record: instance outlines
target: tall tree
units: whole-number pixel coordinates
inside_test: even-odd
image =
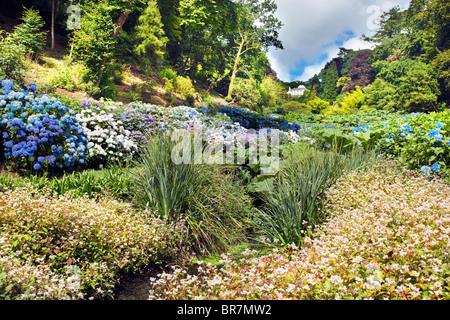
[[[138,23],[135,28],[137,38],[139,42],[135,49],[137,54],[150,60],[154,63],[158,59],[163,57],[165,50],[166,43],[168,42],[168,38],[164,36],[164,32],[160,14],[156,0],[149,0],[146,8],[143,13],[139,16]]]
[[[220,1],[212,0],[180,0],[180,15],[182,19],[181,26],[183,37],[180,42],[180,52],[179,59],[174,61],[180,72],[185,75],[209,83],[209,88],[216,85],[218,82],[229,75],[229,53],[232,48],[229,44],[228,38],[236,31],[235,23],[236,9],[232,0],[224,0]]]
[[[233,91],[233,87],[236,75],[240,69],[240,63],[243,55],[254,50],[267,49],[272,46],[276,48],[283,49],[282,43],[278,38],[278,30],[282,27],[282,23],[274,16],[277,6],[274,0],[235,0],[238,7],[238,13],[236,22],[237,30],[234,40],[236,44],[236,51],[234,55],[234,60],[227,97],[231,98]]]
[[[26,7],[22,14],[21,20],[24,22],[15,27],[14,34],[15,40],[22,44],[26,49],[28,53],[35,57],[42,51],[45,45],[46,41],[46,31],[39,31],[44,25],[45,23],[41,16],[40,17],[39,11],[32,8],[26,9]]]
[[[162,22],[165,35],[169,40],[167,46],[168,55],[170,60],[174,61],[173,60],[177,59],[180,53],[180,42],[182,39],[182,32],[180,28],[181,21],[179,9],[180,9],[180,0],[159,0],[158,4],[161,16],[161,20]]]
[[[55,27],[56,17],[58,16],[60,0],[52,0],[51,15],[51,31],[50,29],[51,35],[51,49],[54,50],[55,48]]]
[[[371,54],[371,50],[367,50],[358,53],[351,61],[350,66],[349,75],[351,80],[344,89],[345,92],[350,92],[354,90],[358,85],[360,88],[364,88],[375,80],[375,72],[371,64],[368,59]]]
[[[325,75],[323,79],[323,92],[322,97],[329,102],[332,103],[339,93],[338,90],[339,92],[337,85],[339,79],[339,75],[337,66],[335,61],[334,60],[326,71]]]
[[[98,88],[105,70],[105,65],[109,62],[113,54],[113,50],[115,42],[113,37],[114,27],[111,17],[111,12],[112,8],[106,4],[93,4],[84,6],[84,11],[81,17],[81,28],[75,30],[72,36],[74,51],[74,57],[83,62],[89,71],[89,80],[93,81]]]

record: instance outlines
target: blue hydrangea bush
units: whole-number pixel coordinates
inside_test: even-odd
[[[53,97],[36,95],[36,87],[33,83],[28,87],[23,87],[21,91],[15,90],[12,80],[2,80],[0,94],[0,128],[3,145],[3,156],[19,168],[37,170],[52,168],[67,169],[73,169],[79,164],[83,164],[86,158],[87,145],[88,141],[85,132],[69,109]]]

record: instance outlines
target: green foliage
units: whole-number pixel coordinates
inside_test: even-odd
[[[278,107],[281,103],[281,97],[284,93],[283,86],[278,82],[271,77],[265,76],[260,86],[263,106],[269,108],[273,108]]]
[[[317,98],[308,101],[307,103],[307,107],[311,109],[313,113],[321,113],[328,108],[329,108],[330,104],[328,101],[323,100],[318,97],[315,97]]]
[[[350,81],[352,79],[349,77],[341,77],[340,79],[339,77],[337,84],[336,84],[338,88],[345,89],[345,88]]]
[[[398,101],[396,98],[396,88],[391,84],[380,78],[377,78],[372,84],[366,87],[364,91],[366,98],[366,103],[369,105],[374,107],[378,110],[385,110],[390,111],[403,109],[398,105]]]
[[[443,112],[424,114],[394,119],[382,125],[380,123],[377,127],[385,130],[385,133],[378,142],[379,146],[384,153],[389,153],[398,157],[400,163],[411,169],[417,169],[424,165],[431,166],[435,163],[439,165],[442,171],[450,172],[450,137],[448,128],[450,128],[450,112],[447,110]],[[405,129],[408,124],[412,128],[408,131]],[[433,130],[437,135],[433,135]]]
[[[168,38],[164,36],[163,25],[161,21],[161,17],[156,0],[150,0],[147,5],[147,7],[139,17],[139,23],[135,26],[136,36],[139,42],[135,49],[136,53],[141,56],[149,58],[154,65],[158,60],[162,58],[165,52],[166,43],[168,42]]]
[[[237,78],[234,87],[233,96],[237,104],[238,104],[242,107],[248,108],[250,109],[255,110],[261,100],[261,95],[257,87],[257,82],[253,79]]]
[[[235,39],[236,47],[233,54],[233,67],[227,96],[232,97],[233,91],[236,87],[234,82],[236,78],[237,74],[240,70],[242,58],[248,53],[256,52],[255,60],[261,60],[257,57],[262,55],[260,49],[267,49],[272,46],[276,48],[283,49],[282,42],[278,39],[278,32],[282,25],[281,21],[273,15],[277,9],[277,4],[272,0],[257,1],[251,0],[236,0],[237,12],[236,23],[237,29],[233,35]],[[255,77],[252,74],[248,74],[249,77]]]
[[[49,80],[50,85],[56,88],[61,88],[65,89],[69,91],[73,91],[76,89],[81,89],[83,86],[82,80],[83,76],[86,72],[86,70],[83,65],[73,63],[69,65],[65,65],[57,70],[56,72],[50,75]]]
[[[73,53],[75,58],[83,63],[88,68],[87,81],[92,81],[94,87],[98,87],[103,79],[105,79],[104,74],[107,69],[107,65],[110,61],[113,55],[113,50],[115,42],[113,36],[114,27],[111,15],[111,8],[101,3],[89,6],[86,6],[83,14],[81,17],[81,28],[74,31],[71,38],[73,45]]]
[[[173,88],[175,92],[183,96],[183,98],[187,99],[188,97],[192,97],[192,96],[195,92],[195,88],[194,88],[191,80],[187,77],[177,76],[173,81]]]
[[[333,102],[339,93],[340,92],[340,88],[338,88],[337,84],[339,79],[339,75],[336,63],[333,61],[329,67],[326,71],[323,81],[323,91],[322,98],[327,101],[331,103]]]
[[[76,87],[76,85],[75,80],[71,77],[70,73],[69,68],[66,67],[66,68],[51,76],[50,80],[50,84],[54,87],[64,88],[65,89],[69,91],[74,91]]]
[[[139,160],[135,186],[136,202],[139,206],[151,208],[161,219],[170,220],[182,217],[186,220],[189,230],[189,238],[185,241],[192,244],[192,248],[200,253],[220,251],[242,239],[245,235],[245,229],[250,226],[249,216],[251,208],[251,201],[245,194],[245,188],[237,184],[230,175],[224,175],[218,168],[209,165],[188,163],[175,164],[172,160],[172,150],[178,144],[168,136],[155,136],[146,144]]]
[[[273,190],[263,195],[262,199],[265,204],[254,219],[260,235],[265,237],[272,241],[277,238],[282,246],[286,246],[292,244],[301,245],[305,236],[311,236],[312,228],[325,220],[322,208],[322,198],[326,190],[345,172],[365,165],[375,160],[375,154],[356,150],[345,156],[333,151],[320,151],[306,143],[298,143],[291,146],[283,152],[285,157],[279,177],[275,182]]]
[[[428,111],[437,110],[436,104],[439,93],[438,84],[436,79],[433,74],[433,71],[430,65],[418,63],[415,67],[406,73],[406,76],[401,78],[402,82],[398,88],[399,102],[407,112]]]
[[[341,108],[343,113],[350,113],[355,112],[363,105],[364,101],[364,94],[360,87],[356,86],[355,90],[354,90],[350,93],[345,95],[343,100],[341,103]]]
[[[0,79],[11,79],[15,82],[22,83],[25,75],[26,70],[25,55],[26,50],[24,46],[16,41],[13,34],[8,34],[6,35],[4,31],[0,29]]]
[[[132,199],[132,192],[133,176],[132,171],[128,168],[122,168],[118,166],[113,166],[109,168],[96,171],[90,170],[79,172],[74,172],[69,174],[65,174],[60,178],[56,178],[51,180],[48,185],[52,191],[59,195],[63,195],[66,193],[71,192],[75,198],[82,197],[82,196],[95,197],[99,194],[113,196],[119,199]]]
[[[32,8],[27,9],[25,8],[22,14],[21,20],[24,22],[15,27],[14,32],[14,37],[18,43],[22,44],[26,48],[26,52],[31,54],[34,56],[42,52],[46,42],[46,31],[39,31],[44,25],[45,23],[42,18],[39,14],[39,11]]]
[[[435,70],[437,75],[437,79],[439,83],[439,88],[441,93],[440,100],[450,105],[450,49],[448,49],[438,54],[432,62],[432,65]]]
[[[180,18],[180,14],[179,10],[180,6],[180,0],[167,0],[163,1],[158,1],[159,11],[160,11],[161,19],[165,35],[169,40],[167,47],[170,59],[173,60],[177,58],[179,48],[178,44],[182,38],[182,32],[180,26],[182,19]]]
[[[312,112],[311,111],[310,106],[309,108],[307,104],[294,101],[288,101],[283,104],[283,109],[291,112],[308,113]]]
[[[177,145],[169,137],[163,136],[157,136],[152,138],[145,146],[138,164],[143,169],[139,171],[138,183],[141,197],[138,200],[141,206],[148,207],[157,210],[159,216],[164,219],[178,218],[182,215],[183,211],[188,205],[189,199],[200,192],[200,187],[203,182],[204,176],[197,173],[200,171],[199,166],[192,164],[182,164],[178,165],[173,162],[171,156],[172,149]]]
[[[436,110],[437,95],[439,94],[438,83],[434,76],[431,66],[422,62],[408,59],[407,60],[390,62],[384,61],[379,61],[373,64],[377,73],[377,78],[374,83],[365,88],[366,100],[367,104],[376,107],[377,109],[394,110],[404,110],[408,112],[419,111],[427,111]]]
[[[338,150],[340,152],[344,152],[344,153],[353,151],[356,147],[358,143],[357,137],[350,135],[346,133],[341,129],[335,129],[319,127],[313,131],[316,135],[316,140],[318,140],[319,144],[324,143],[330,147],[334,150]]]
[[[180,0],[180,7],[181,27],[183,31],[183,36],[181,41],[177,41],[179,57],[173,62],[179,69],[181,74],[191,78],[208,84],[208,91],[213,88],[217,88],[217,85],[224,86],[230,75],[231,69],[229,56],[234,50],[234,46],[223,39],[232,39],[233,35],[236,31],[236,6],[234,1],[228,0],[217,1],[203,0]]]
[[[161,78],[167,78],[168,80],[172,80],[176,78],[177,74],[173,69],[169,68],[165,68],[160,71],[159,74]]]

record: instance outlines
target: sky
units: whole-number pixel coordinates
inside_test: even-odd
[[[267,54],[272,67],[277,73],[279,79],[286,82],[300,80],[306,81],[319,72],[328,61],[337,56],[340,47],[356,50],[370,48],[374,45],[361,40],[361,34],[371,35],[376,31],[377,19],[382,12],[398,6],[403,10],[408,8],[410,0],[281,0],[275,0],[278,7],[275,16],[282,21],[283,25],[279,32],[279,39],[283,42],[284,50],[270,48]]]

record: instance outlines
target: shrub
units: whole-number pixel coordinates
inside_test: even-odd
[[[72,169],[78,164],[83,164],[86,157],[87,143],[87,138],[82,128],[78,123],[75,117],[69,114],[69,109],[53,97],[35,95],[36,86],[31,83],[30,88],[31,94],[25,86],[21,92],[13,91],[13,83],[9,80],[3,80],[2,94],[0,98],[1,128],[4,144],[5,156],[12,160],[17,167],[38,170],[45,168],[54,167]]]
[[[173,81],[173,87],[176,93],[180,94],[181,95],[186,99],[191,96],[195,93],[195,90],[192,84],[192,81],[187,77],[177,76]]]
[[[76,83],[74,79],[72,77],[70,73],[70,69],[68,67],[64,67],[64,68],[56,73],[51,75],[50,78],[50,84],[51,86],[65,89],[69,91],[74,91],[76,88]]]
[[[422,114],[414,114],[398,118],[385,123],[376,125],[370,131],[380,128],[384,131],[384,135],[380,137],[377,144],[385,154],[392,154],[398,157],[399,161],[410,169],[418,169],[424,166],[435,167],[437,172],[441,171],[450,172],[450,136],[448,132],[450,125],[450,110],[438,113]]]
[[[317,97],[313,99],[308,101],[307,104],[308,108],[310,108],[311,109],[313,113],[320,113],[325,110],[330,106],[330,103]]]
[[[0,295],[2,299],[64,299],[101,298],[112,297],[112,290],[119,277],[125,273],[139,271],[142,266],[161,258],[160,254],[173,252],[172,241],[177,233],[182,234],[179,224],[170,226],[156,218],[148,218],[146,214],[133,211],[130,206],[106,197],[99,197],[96,201],[85,198],[74,199],[69,193],[63,196],[53,196],[39,192],[29,186],[0,194],[0,275]]]
[[[50,85],[54,87],[61,88],[65,89],[69,91],[73,91],[76,89],[83,87],[82,83],[82,79],[83,75],[86,71],[85,67],[80,64],[71,63],[70,65],[64,66],[60,69],[50,75]]]
[[[159,72],[160,77],[163,79],[163,78],[167,78],[169,80],[174,80],[177,76],[176,72],[170,68],[165,68]]]
[[[364,102],[364,94],[360,87],[356,85],[356,87],[352,92],[345,94],[345,95],[339,109],[339,114],[349,114],[355,112],[360,109]]]
[[[261,88],[262,100],[263,105],[268,108],[273,108],[278,107],[281,103],[281,98],[283,94],[283,89],[282,85],[275,80],[269,76],[265,76],[261,84]]]
[[[22,23],[15,27],[14,32],[14,36],[15,40],[26,48],[26,52],[31,54],[35,56],[41,52],[42,52],[46,42],[46,31],[38,31],[43,27],[45,23],[41,16],[39,15],[39,11],[32,8],[27,9],[25,8],[21,17]]]
[[[298,102],[296,101],[288,101],[283,104],[283,109],[291,112],[308,113],[312,112],[311,111],[311,109],[306,105],[308,104]]]
[[[84,108],[76,115],[76,119],[80,124],[87,136],[88,141],[87,145],[88,147],[87,154],[89,163],[93,165],[104,164],[110,161],[122,161],[126,158],[131,158],[137,149],[137,146],[131,138],[131,132],[124,128],[122,121],[118,119],[116,115],[105,108],[97,101],[88,100],[80,103]]]
[[[257,88],[256,80],[252,79],[237,78],[234,84],[233,89],[233,97],[240,106],[254,110],[256,110],[256,108],[261,101],[261,95]]]
[[[21,44],[17,42],[12,34],[5,35],[4,31],[0,29],[0,79],[11,79],[19,83],[22,83],[26,71],[25,56],[25,47]]]

